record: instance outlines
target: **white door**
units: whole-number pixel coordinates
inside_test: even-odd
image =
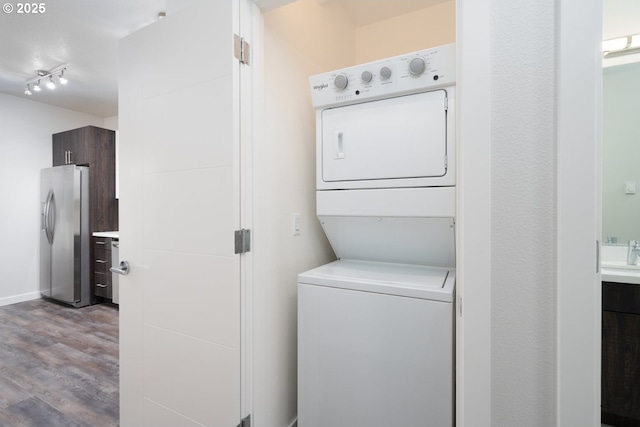
[[[240,423],[240,256],[234,254],[234,230],[239,228],[239,166],[238,75],[240,65],[233,55],[233,36],[239,26],[239,2],[198,0],[190,3],[188,7],[122,40],[120,44],[120,91],[119,118],[120,162],[120,259],[130,262],[130,274],[120,277],[120,377],[121,427],[201,426],[234,427]]]

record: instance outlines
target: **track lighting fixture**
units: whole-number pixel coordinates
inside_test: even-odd
[[[57,83],[54,81],[54,77],[58,77],[58,82],[63,85],[67,85],[68,81],[64,76],[64,71],[66,70],[66,66],[60,66],[49,71],[43,70],[37,70],[37,75],[31,78],[26,81],[25,95],[32,95],[32,90],[36,92],[41,91],[40,81],[43,79],[49,79],[46,83],[47,88],[51,90],[55,89]]]

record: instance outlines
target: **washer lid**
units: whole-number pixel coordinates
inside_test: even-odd
[[[298,282],[302,284],[322,286],[352,290],[449,302],[453,302],[453,293],[455,281],[455,269],[405,264],[379,262],[345,259],[341,259],[298,275]]]

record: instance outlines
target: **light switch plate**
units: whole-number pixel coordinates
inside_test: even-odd
[[[634,181],[627,181],[625,184],[625,194],[635,194],[636,192],[636,182]]]
[[[296,236],[301,234],[301,217],[299,213],[294,213],[293,216],[293,235]]]

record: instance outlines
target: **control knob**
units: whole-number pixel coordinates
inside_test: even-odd
[[[345,75],[341,74],[340,74],[336,76],[334,80],[334,84],[337,89],[341,90],[345,89],[348,85],[348,79]]]
[[[426,68],[426,64],[423,58],[417,57],[411,60],[409,64],[409,70],[412,75],[416,75],[416,76],[420,75],[424,72]]]
[[[373,76],[371,72],[369,71],[365,71],[361,73],[361,78],[363,82],[367,83],[371,82]]]
[[[388,67],[385,66],[380,69],[380,76],[384,79],[388,79],[392,74],[392,70]]]

